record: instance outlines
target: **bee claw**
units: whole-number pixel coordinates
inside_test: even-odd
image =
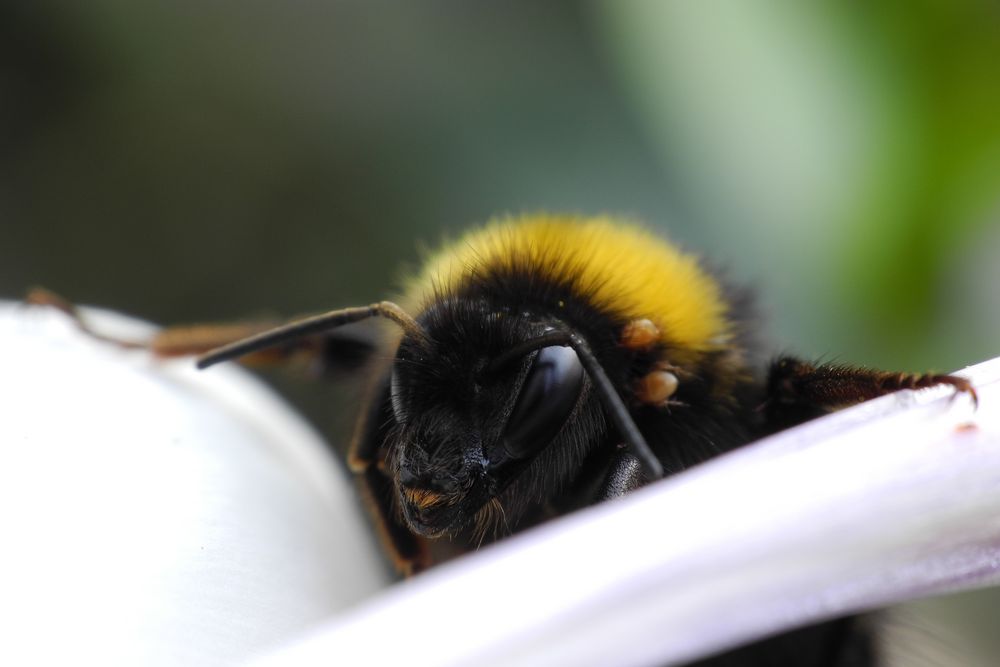
[[[953,401],[961,394],[967,394],[970,398],[974,411],[978,410],[979,404],[978,394],[970,381],[961,377],[951,376],[947,376],[941,381],[950,386],[955,390],[949,400]]]

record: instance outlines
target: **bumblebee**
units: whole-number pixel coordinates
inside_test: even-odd
[[[947,385],[975,396],[967,380],[951,375],[891,373],[840,365],[812,364],[786,355],[764,364],[754,336],[755,323],[745,295],[724,285],[693,255],[637,225],[612,218],[534,215],[497,220],[458,239],[428,258],[422,270],[408,282],[400,299],[320,314],[261,331],[261,327],[167,329],[151,344],[163,356],[202,351],[199,367],[250,356],[312,353],[330,367],[356,367],[359,358],[372,357],[371,387],[353,438],[348,464],[358,478],[390,557],[405,576],[565,512],[621,495],[761,437],[837,408],[898,390]],[[368,346],[339,327],[371,318],[384,318],[395,325],[385,339]],[[827,624],[786,636],[796,645],[827,645],[844,627]],[[812,664],[800,648],[791,664]],[[755,664],[742,653],[733,664]]]

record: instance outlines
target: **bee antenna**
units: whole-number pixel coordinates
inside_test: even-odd
[[[378,316],[383,317],[399,325],[407,335],[423,341],[427,338],[426,332],[416,320],[395,303],[388,301],[383,301],[366,306],[340,309],[300,319],[214,349],[201,356],[197,361],[197,368],[203,369],[221,362],[238,358],[248,354],[307,336],[322,333],[341,326]]]
[[[664,477],[664,467],[654,454],[632,418],[621,397],[588,344],[583,338],[574,332],[568,332],[567,342],[577,354],[581,363],[593,382],[610,415],[612,421],[632,452],[640,462],[648,478],[657,479]]]

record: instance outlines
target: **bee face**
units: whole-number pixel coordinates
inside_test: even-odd
[[[468,517],[474,515],[489,498],[491,485],[485,466],[477,452],[481,450],[478,434],[472,431],[458,432],[446,428],[432,429],[433,420],[421,420],[417,425],[405,428],[395,448],[392,464],[395,471],[396,491],[400,507],[407,524],[415,533],[427,537],[434,537],[460,529]]]
[[[542,321],[524,312],[513,316],[479,304],[472,308],[462,303],[460,313],[442,311],[441,305],[423,322],[429,334],[424,342],[403,338],[391,373],[391,398],[395,432],[391,445],[390,467],[403,517],[413,531],[427,538],[456,531],[473,521],[487,503],[503,493],[539,459],[560,433],[574,433],[586,377],[575,351],[563,345],[545,345],[521,353],[519,346],[553,329],[555,323]],[[454,317],[461,317],[461,328],[448,325]]]

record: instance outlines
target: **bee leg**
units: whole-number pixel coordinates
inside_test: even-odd
[[[90,327],[89,324],[72,302],[45,288],[36,287],[29,290],[24,299],[25,304],[31,306],[39,306],[56,309],[66,315],[82,333],[94,339],[128,349],[141,349],[149,347],[147,342],[125,340],[103,334]]]
[[[358,475],[358,482],[360,493],[372,517],[376,533],[386,553],[396,570],[405,577],[410,577],[428,568],[431,564],[426,539],[413,534],[398,518],[393,496],[395,492],[391,479],[379,470],[377,465],[371,465]]]
[[[369,390],[369,409],[363,412],[355,430],[348,456],[348,467],[355,474],[362,498],[372,517],[375,530],[386,553],[396,570],[408,578],[431,565],[427,540],[414,534],[400,519],[400,514],[396,505],[394,484],[386,471],[384,444],[387,432],[393,420],[387,373]]]
[[[599,500],[608,500],[622,496],[640,487],[646,483],[641,464],[639,460],[625,449],[620,447],[613,459],[600,491]]]
[[[772,364],[768,377],[765,407],[772,422],[785,422],[777,425],[784,427],[806,420],[824,413],[904,389],[914,390],[944,385],[953,387],[957,393],[966,393],[977,404],[976,391],[967,379],[953,375],[939,374],[916,374],[880,371],[867,368],[833,364],[814,365],[791,357],[781,357]]]
[[[255,367],[304,363],[311,374],[318,377],[330,376],[357,371],[367,363],[376,349],[376,344],[371,331],[346,328],[322,334],[306,336],[274,346],[253,351],[239,358],[241,364]],[[149,341],[148,348],[157,356],[163,358],[208,354],[219,348],[273,329],[276,321],[256,321],[250,322],[167,327],[159,332]]]
[[[259,322],[235,324],[212,324],[188,326],[175,326],[164,328],[146,340],[127,340],[104,334],[93,328],[77,307],[67,299],[44,288],[32,288],[25,297],[26,304],[53,308],[60,311],[70,318],[81,331],[92,338],[128,349],[147,349],[155,355],[163,358],[195,355],[203,353],[222,345],[266,330],[274,326],[275,322]]]
[[[54,308],[66,314],[82,332],[94,339],[128,349],[145,349],[161,359],[201,355],[228,344],[268,331],[281,324],[281,320],[261,320],[244,322],[170,326],[163,328],[146,340],[128,340],[106,335],[93,328],[75,305],[68,300],[44,288],[33,288],[26,296],[25,303]],[[300,360],[305,360],[317,375],[327,375],[356,370],[365,364],[377,346],[369,330],[349,327],[324,334],[308,336],[273,347],[253,352],[240,359],[241,364],[255,366],[275,365]]]

